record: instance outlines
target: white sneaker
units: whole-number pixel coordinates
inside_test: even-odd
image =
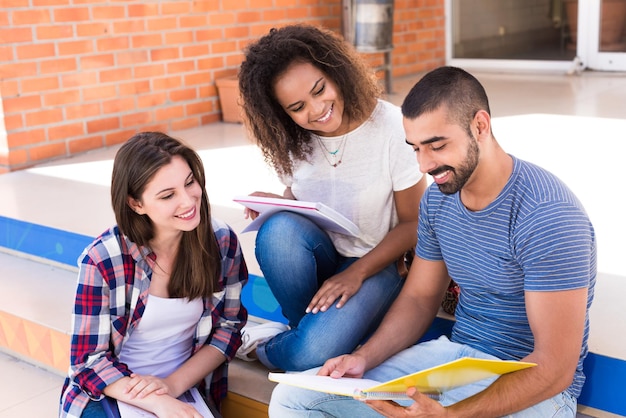
[[[260,342],[267,340],[291,328],[287,325],[279,322],[267,322],[257,325],[249,326],[245,325],[241,332],[242,336],[242,344],[239,348],[236,354],[236,357],[245,361],[255,361],[256,359],[248,356],[251,352],[255,350]]]

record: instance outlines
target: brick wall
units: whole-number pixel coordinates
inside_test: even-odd
[[[0,173],[21,169],[49,160],[119,143],[140,130],[174,131],[220,121],[220,111],[215,79],[235,73],[241,60],[243,47],[250,41],[266,33],[269,28],[296,22],[312,23],[340,31],[342,0],[145,0],[0,0]],[[397,76],[419,72],[443,64],[445,56],[443,0],[395,0],[393,74]],[[382,54],[367,54],[374,66],[382,62]]]

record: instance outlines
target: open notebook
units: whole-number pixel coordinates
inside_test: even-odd
[[[394,400],[410,399],[406,394],[407,388],[414,387],[420,392],[433,395],[437,395],[453,388],[461,386],[487,378],[535,366],[537,364],[525,362],[480,359],[466,357],[441,365],[385,382],[380,382],[369,379],[345,378],[334,379],[328,376],[320,376],[301,373],[278,373],[270,372],[268,378],[272,381],[311,390],[364,399],[380,399]]]
[[[248,225],[242,232],[256,231],[268,217],[277,212],[282,211],[291,211],[308,217],[322,229],[353,236],[358,236],[360,232],[358,227],[352,222],[344,216],[333,209],[320,202],[311,202],[278,198],[273,198],[254,196],[236,196],[233,200],[259,213],[259,216]]]
[[[120,401],[116,401],[110,398],[105,398],[103,401],[103,405],[107,418],[156,418],[156,415],[143,409],[134,406]],[[194,387],[190,389],[183,394],[178,399],[189,404],[193,405],[196,410],[201,414],[203,418],[221,418],[221,415],[215,411],[211,411],[205,402],[197,388]]]

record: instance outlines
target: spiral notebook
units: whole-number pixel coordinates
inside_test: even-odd
[[[321,376],[302,373],[280,373],[270,372],[268,378],[272,381],[306,389],[333,394],[355,397],[360,399],[403,400],[410,399],[406,394],[407,388],[414,387],[419,391],[434,397],[448,390],[488,378],[532,367],[537,364],[518,361],[491,360],[465,357],[460,359],[385,382],[379,382],[371,379],[345,378],[334,379],[328,376]]]

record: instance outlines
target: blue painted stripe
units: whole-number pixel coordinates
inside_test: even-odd
[[[77,258],[86,246],[92,242],[94,238],[88,236],[0,216],[0,246],[16,251],[70,265],[75,267]],[[626,399],[623,395],[624,389],[624,376],[626,376],[626,360],[616,359],[590,352],[583,365],[587,378],[578,402],[583,405],[616,414],[626,416]],[[248,283],[242,291],[242,302],[250,314],[264,319],[286,323],[279,306],[263,277],[251,274]],[[435,338],[443,334],[450,335],[453,322],[447,319],[437,318],[422,340]]]
[[[58,262],[76,267],[78,257],[86,246],[93,241],[93,237],[22,221],[0,216],[0,246],[13,250]]]

